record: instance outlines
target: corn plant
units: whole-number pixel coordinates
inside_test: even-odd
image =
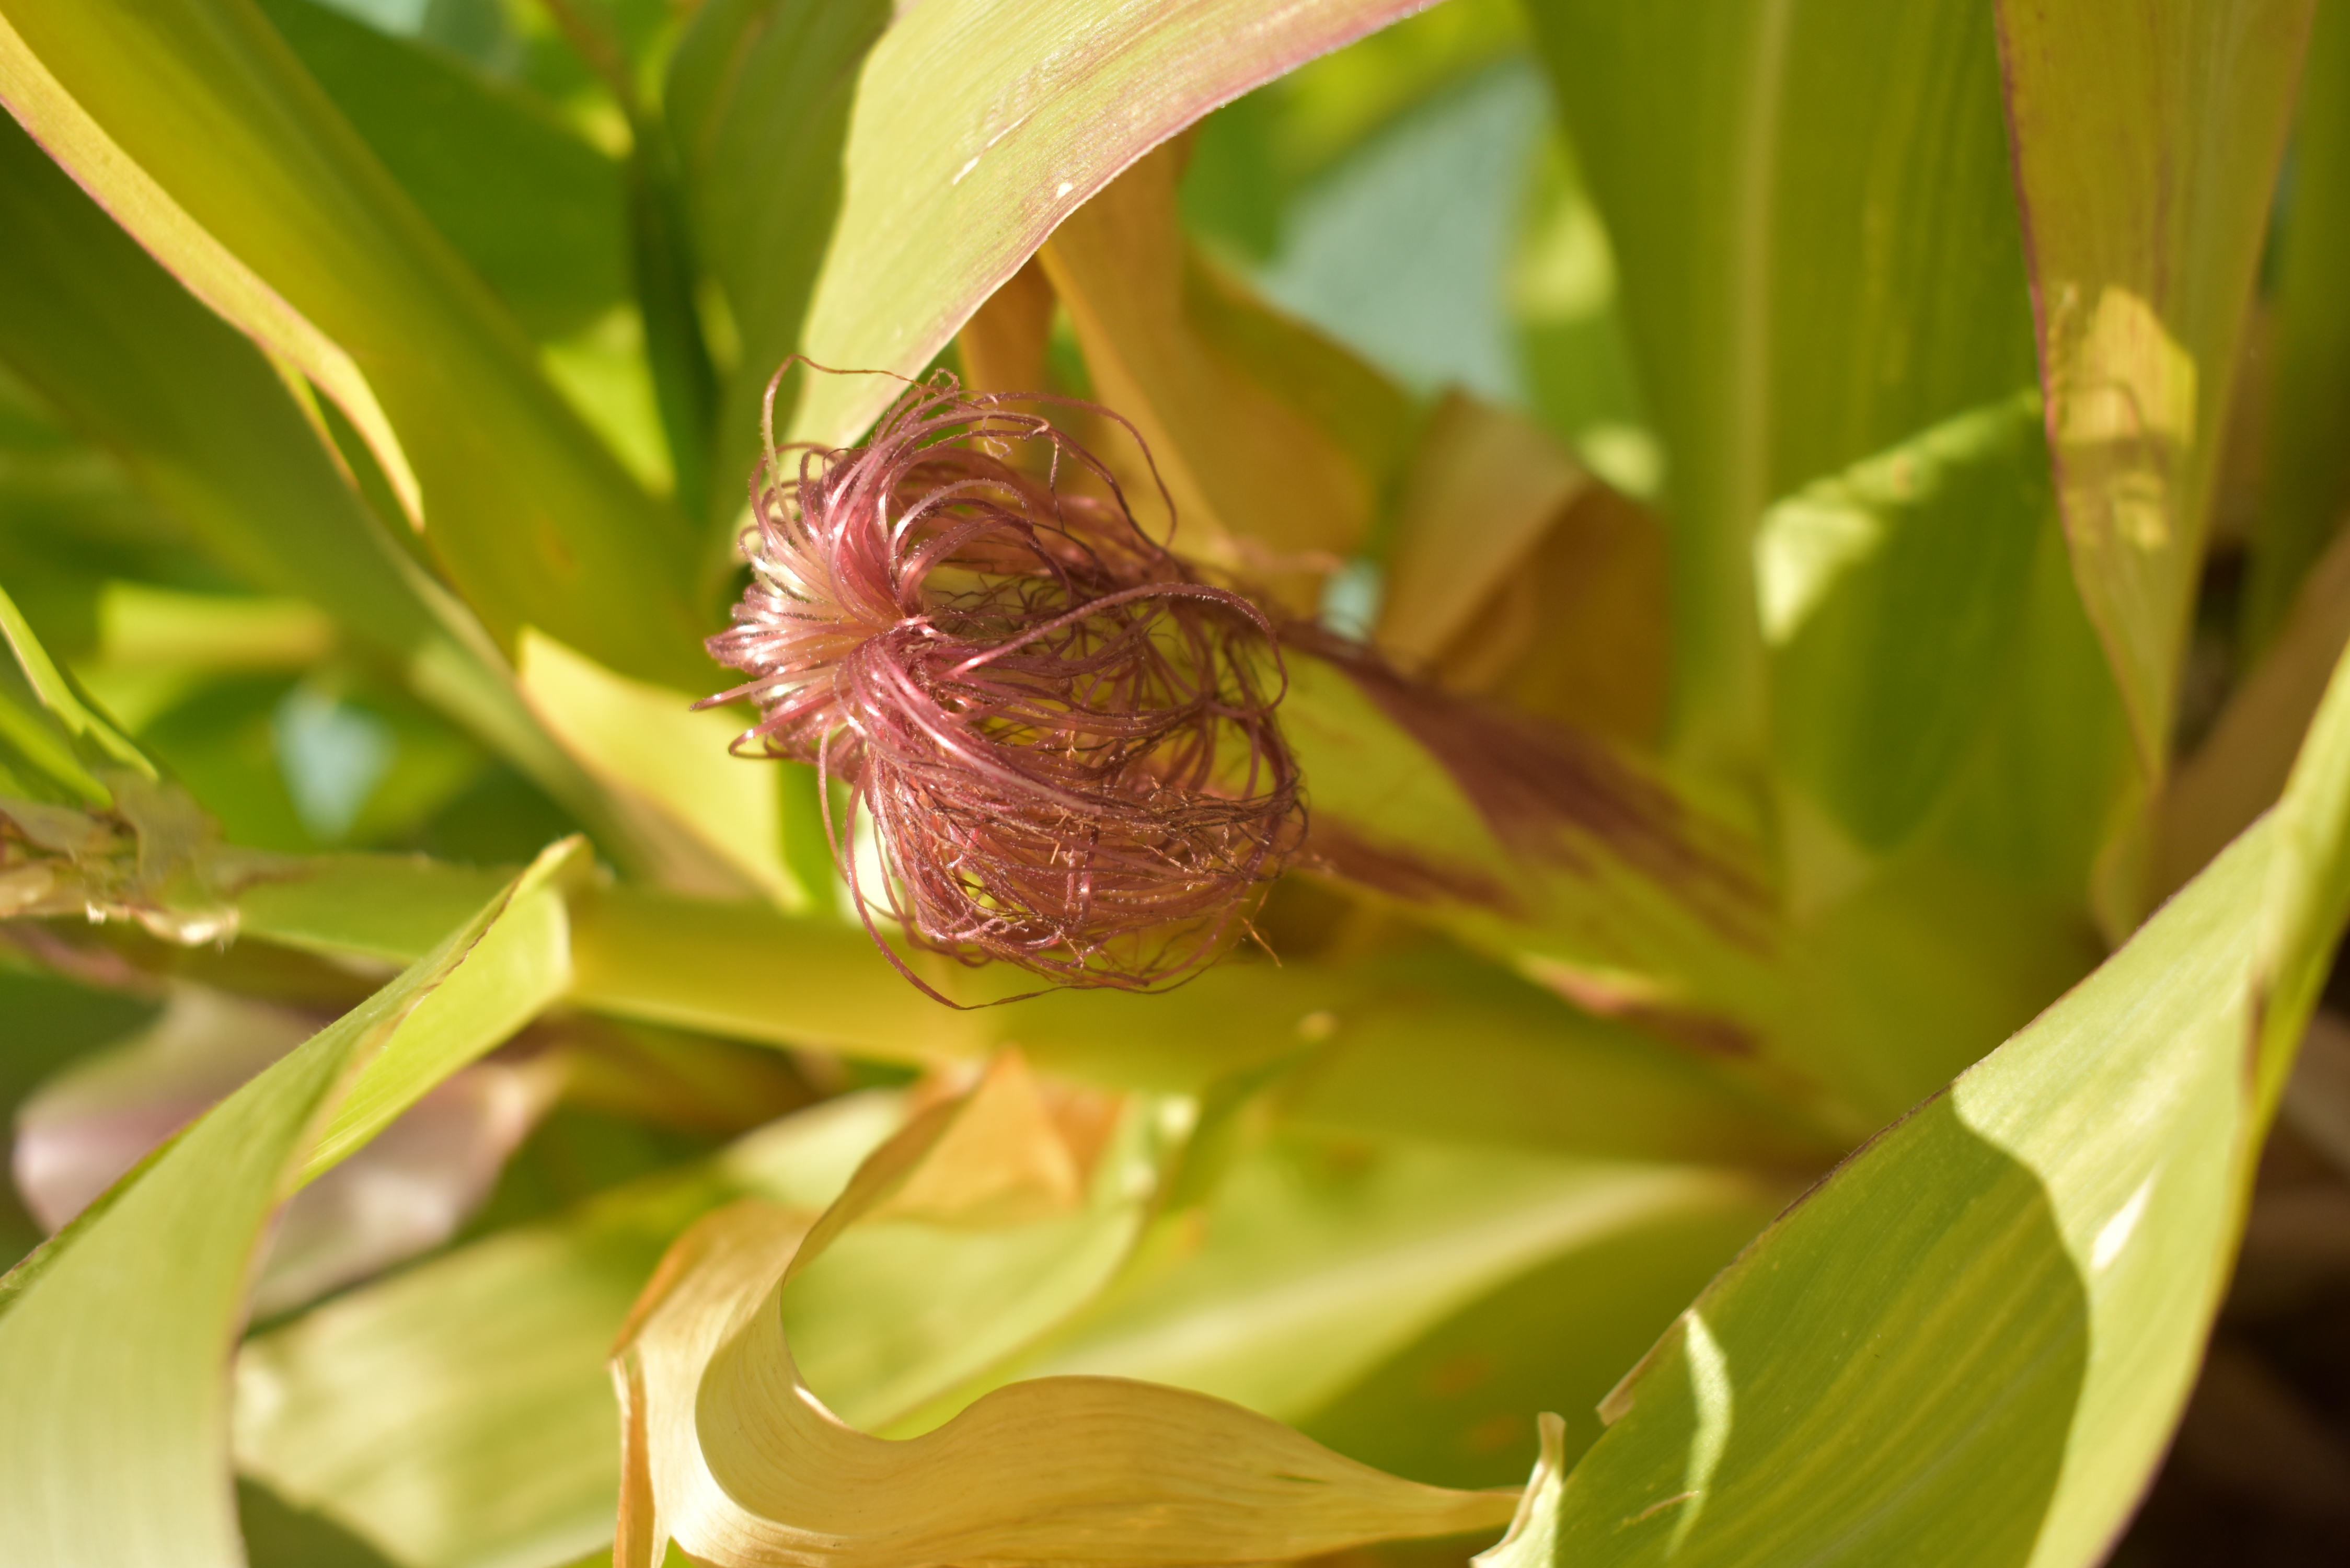
[[[2180,1415],[2230,1272],[2257,1162],[2350,905],[2350,559],[2334,533],[2350,498],[2350,14],[2307,0],[0,0],[0,1081],[15,1106],[16,1266],[0,1283],[0,1539],[26,1563],[396,1563],[407,1568],[1249,1563],[1375,1552],[1389,1562],[2093,1564],[2125,1529]]]

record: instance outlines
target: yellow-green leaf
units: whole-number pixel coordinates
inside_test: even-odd
[[[330,396],[365,436],[392,484],[421,506],[428,541],[494,633],[509,641],[526,621],[639,678],[698,679],[697,624],[683,599],[690,552],[683,520],[645,493],[546,379],[525,336],[344,122],[250,0],[181,0],[136,5],[104,0],[62,9],[12,2],[6,8],[7,100],[61,162],[202,298]]]
[[[2282,803],[2148,921],[2122,950],[2029,1028],[1864,1150],[1773,1227],[1702,1296],[1603,1409],[1615,1424],[1536,1517],[1553,1521],[1551,1539],[1530,1527],[1506,1563],[1762,1563],[1833,1545],[1855,1560],[2080,1568],[2100,1561],[2148,1481],[2191,1385],[2232,1261],[2261,1137],[2350,898],[2350,680],[2339,670]]]
[[[191,293],[332,397],[368,442],[411,520],[422,525],[422,496],[415,473],[369,381],[347,351],[291,305],[182,207],[107,131],[73,96],[4,16],[0,19],[0,97],[34,138],[84,184],[134,238],[173,268]]]
[[[697,696],[620,676],[532,627],[520,633],[516,673],[520,691],[546,728],[600,783],[618,808],[632,814],[638,837],[661,849],[661,882],[682,890],[723,896],[752,891],[795,913],[807,909],[816,890],[801,887],[785,860],[782,785],[803,764],[748,761],[730,754],[729,745],[751,723],[745,710],[693,711]]]
[[[1012,16],[981,0],[945,0],[904,10],[868,58],[848,126],[841,214],[810,306],[803,346],[818,362],[844,369],[919,372],[986,296],[1015,272],[1055,227],[1136,159],[1211,109],[1304,60],[1340,46],[1419,8],[1419,0],[1337,0],[1307,7],[1226,0],[1178,8],[1124,9],[1095,0],[1052,0]],[[816,378],[792,422],[792,435],[838,444],[853,440],[896,393],[897,384],[881,377]]]
[[[899,1441],[869,1436],[841,1421],[806,1386],[785,1338],[789,1286],[847,1227],[920,1178],[926,1157],[947,1147],[935,1113],[883,1147],[822,1219],[751,1203],[720,1211],[682,1237],[636,1312],[614,1362],[624,1408],[624,1480],[619,1562],[627,1568],[656,1568],[672,1542],[698,1559],[725,1565],[833,1563],[879,1567],[941,1563],[1201,1563],[1273,1561],[1396,1537],[1442,1535],[1502,1524],[1514,1505],[1514,1494],[1460,1492],[1417,1485],[1347,1460],[1270,1419],[1202,1395],[1108,1377],[1048,1377],[997,1387],[933,1430]]]
[[[644,1179],[546,1222],[505,1231],[339,1298],[246,1343],[237,1363],[234,1445],[239,1467],[289,1500],[324,1514],[412,1568],[484,1568],[521,1561],[546,1562],[612,1537],[619,1480],[616,1411],[605,1363],[631,1303],[677,1233],[707,1210],[745,1195],[813,1210],[836,1198],[860,1161],[904,1119],[900,1095],[876,1090],[827,1102],[748,1135],[706,1163]]]
[[[2042,378],[2056,485],[2083,600],[2104,642],[2132,722],[2145,777],[2158,783],[2165,771],[2182,648],[2200,561],[2242,327],[2314,0],[2192,0],[2131,16],[2089,0],[2002,0],[1996,5],[2015,171],[2038,317]]]
[[[511,1015],[494,1007],[476,1021],[419,1009],[452,984],[461,998],[505,991],[499,948],[483,951],[514,901],[537,892],[560,856],[499,893],[369,1001],[263,1073],[135,1169],[0,1282],[0,1526],[15,1550],[46,1563],[226,1568],[243,1562],[229,1488],[225,1363],[243,1311],[255,1250],[271,1211],[296,1183],[321,1118],[369,1119],[340,1108],[355,1079],[386,1087],[421,1081],[426,1067],[411,1054],[411,1036],[431,1036],[430,1062],[451,1068],[512,1026]]]

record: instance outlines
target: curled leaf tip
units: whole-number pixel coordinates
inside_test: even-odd
[[[835,1417],[806,1385],[785,1338],[780,1298],[796,1264],[825,1245],[838,1227],[753,1200],[709,1215],[681,1238],[640,1302],[613,1362],[622,1407],[623,1499],[617,1561],[622,1568],[656,1568],[673,1542],[692,1561],[727,1568],[1154,1568],[1283,1562],[1377,1542],[1501,1529],[1517,1508],[1517,1490],[1461,1491],[1414,1483],[1358,1464],[1266,1417],[1204,1394],[1109,1376],[1055,1376],[1004,1385],[922,1436],[891,1441],[859,1431]]]
[[[774,449],[752,488],[754,520],[740,541],[753,577],[727,630],[708,640],[712,657],[750,678],[710,702],[750,699],[762,715],[735,751],[806,761],[849,788],[851,806],[833,849],[862,909],[885,909],[911,944],[971,962],[1003,960],[1065,986],[1151,990],[1194,973],[1243,930],[1253,896],[1292,859],[1305,835],[1299,774],[1274,717],[1284,686],[1274,623],[1243,595],[1204,582],[1139,524],[1113,469],[1034,408],[1067,400],[969,392],[945,371],[909,387],[859,448]],[[855,840],[869,830],[881,872],[878,889]],[[1125,422],[1093,405],[1071,405],[1110,425]]]

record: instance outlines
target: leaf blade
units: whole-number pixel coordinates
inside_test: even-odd
[[[1610,1401],[1611,1431],[1538,1511],[1556,1531],[1492,1562],[1743,1562],[1828,1541],[1858,1557],[1892,1550],[1920,1563],[2070,1568],[2099,1560],[2137,1502],[2184,1403],[2233,1257],[2258,1143],[2350,897],[2344,846],[2350,799],[2350,680],[2340,669],[2283,805],[2241,837],[2084,984],[1939,1096],[1882,1136],[1788,1214],[1706,1293]]]
[[[1136,159],[1211,109],[1304,59],[1340,46],[1419,8],[1418,0],[1347,0],[1309,7],[1275,7],[1258,0],[1212,0],[1172,11],[1122,13],[1087,0],[1048,0],[1010,27],[992,6],[961,1],[904,12],[868,58],[848,133],[843,203],[831,250],[815,287],[803,344],[815,359],[839,368],[917,373],[989,294],[1012,275],[1059,223]],[[853,440],[894,395],[894,382],[816,379],[791,422],[793,437],[838,444]]]
[[[2017,187],[2033,283],[2042,379],[2057,491],[2082,595],[2120,684],[2149,785],[2165,773],[2181,649],[2201,554],[2241,328],[2313,10],[2307,0],[2178,5],[2117,27],[2105,8],[2067,0],[2004,0],[1996,7]]]
[[[427,538],[494,634],[509,642],[524,619],[547,628],[619,670],[687,684],[700,679],[699,627],[684,598],[684,521],[641,489],[549,383],[524,335],[386,173],[249,0],[177,0],[158,7],[105,1],[64,11],[10,5],[11,59],[33,60],[132,163],[72,166],[90,184],[116,175],[159,189],[198,226],[189,244],[230,255],[365,369],[432,516]]]
[[[12,1456],[0,1484],[0,1516],[10,1536],[55,1563],[236,1564],[243,1561],[230,1495],[223,1363],[233,1340],[255,1247],[316,1122],[369,1050],[394,1061],[409,1009],[456,972],[505,910],[504,889],[396,981],[259,1076],[143,1163],[0,1283],[1,1440]]]

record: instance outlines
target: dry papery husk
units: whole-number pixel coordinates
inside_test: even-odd
[[[1004,1169],[1033,1171],[1039,1204],[1070,1189],[1055,1166],[1015,1147],[1046,1129],[1032,1084],[1009,1057],[965,1097],[931,1106],[865,1163],[840,1199],[820,1215],[751,1200],[709,1214],[673,1245],[625,1328],[612,1365],[623,1414],[623,1480],[617,1568],[660,1568],[672,1542],[691,1561],[724,1568],[908,1568],[1249,1563],[1302,1558],[1377,1542],[1501,1529],[1516,1511],[1517,1491],[1460,1491],[1412,1483],[1341,1457],[1285,1426],[1226,1401],[1173,1387],[1107,1376],[1056,1376],[1014,1383],[990,1391],[937,1428],[903,1440],[872,1437],[834,1417],[802,1377],[785,1336],[783,1294],[795,1276],[857,1220],[919,1208],[938,1222],[955,1222],[935,1196],[968,1184],[984,1210],[1004,1211]]]

